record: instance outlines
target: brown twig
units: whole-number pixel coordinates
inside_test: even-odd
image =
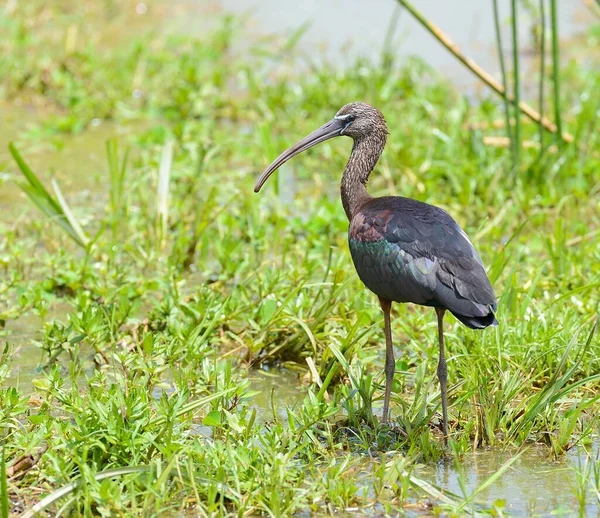
[[[440,28],[428,20],[407,0],[396,0],[402,5],[443,45],[460,61],[479,78],[501,96],[505,96],[511,103],[515,104],[515,99],[510,94],[506,93],[504,87],[492,76],[470,58],[464,55],[457,46]],[[541,116],[536,110],[524,102],[518,102],[518,109],[533,121],[542,126],[547,130],[553,133],[558,134],[557,126],[547,118]],[[560,135],[563,141],[569,143],[573,141],[573,136],[567,132],[562,132]]]
[[[584,3],[595,15],[600,16],[600,1],[596,0],[595,2],[592,0],[584,0]]]
[[[11,465],[6,468],[6,477],[12,480],[23,477],[24,475],[38,463],[42,456],[48,449],[48,444],[42,446],[36,455],[30,454],[22,456],[15,460]]]
[[[590,232],[584,235],[578,236],[569,240],[568,239],[565,244],[568,248],[569,247],[573,246],[598,235],[599,233],[600,235],[600,229],[596,229],[596,230]]]
[[[503,136],[484,136],[482,140],[484,144],[493,147],[498,147],[507,148],[511,145],[510,138]],[[523,140],[521,143],[521,147],[525,149],[538,149],[542,146],[539,142],[528,140]],[[558,148],[555,146],[550,146],[547,150],[554,153],[558,151]]]

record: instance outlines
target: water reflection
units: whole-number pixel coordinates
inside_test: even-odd
[[[584,468],[586,457],[590,454],[593,462],[598,443],[587,453],[583,447],[574,448],[563,458],[553,461],[547,448],[539,445],[528,446],[518,459],[492,484],[477,495],[475,502],[488,506],[495,502],[504,500],[504,510],[513,515],[522,516],[547,516],[556,512],[568,510],[568,516],[579,506],[574,490],[578,483],[576,471]],[[515,455],[516,451],[479,450],[474,453],[466,454],[458,466],[451,462],[440,462],[436,464],[419,466],[414,475],[453,493],[464,497],[461,484],[467,489],[467,496],[498,471],[500,467]],[[586,503],[586,510],[589,515],[598,513],[598,502],[594,491],[590,491],[593,480],[589,479]]]

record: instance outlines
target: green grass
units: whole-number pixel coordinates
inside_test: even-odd
[[[84,7],[65,1],[52,8],[30,1],[10,15],[0,13],[0,99],[43,106],[48,114],[39,127],[14,136],[13,156],[0,154],[1,182],[18,181],[44,214],[27,201],[14,205],[0,223],[0,322],[8,324],[36,314],[45,320],[25,344],[5,330],[0,369],[0,430],[6,467],[0,473],[11,497],[0,501],[14,513],[36,503],[52,514],[146,516],[172,513],[289,515],[300,511],[330,514],[356,507],[393,514],[425,498],[453,514],[493,510],[497,504],[480,502],[478,495],[498,478],[485,479],[477,490],[454,496],[420,479],[417,467],[450,456],[457,464],[474,448],[521,449],[532,443],[545,445],[548,458],[561,458],[572,446],[597,441],[600,347],[596,326],[600,302],[599,134],[597,121],[599,68],[567,65],[553,93],[560,97],[562,125],[576,136],[574,144],[554,150],[521,149],[517,172],[509,149],[485,146],[481,137],[496,130],[468,130],[470,123],[490,126],[504,118],[502,100],[491,95],[474,104],[418,59],[399,66],[388,52],[384,69],[363,60],[342,71],[309,63],[309,73],[289,75],[297,35],[278,45],[267,40],[255,42],[246,57],[232,50],[245,31],[238,20],[226,17],[214,31],[201,37],[150,37],[142,31],[116,47],[65,45],[69,27],[89,28],[90,20],[112,13],[112,2]],[[346,243],[347,222],[338,197],[338,184],[350,144],[334,140],[292,162],[277,185],[256,196],[251,190],[257,175],[280,150],[329,119],[343,103],[364,99],[384,112],[392,135],[369,187],[372,194],[403,194],[447,208],[464,227],[482,255],[499,298],[499,328],[474,333],[450,318],[446,323],[451,435],[448,453],[441,446],[435,317],[430,309],[396,305],[392,323],[397,362],[390,429],[378,424],[383,384],[383,324],[378,304],[356,277]],[[92,200],[55,182],[54,194],[42,186],[51,180],[44,169],[32,166],[41,142],[88,130],[93,117],[122,124],[141,121],[143,128],[106,144],[106,167],[98,172],[81,163],[81,176],[91,176]],[[309,357],[324,384],[301,385],[303,398],[280,414],[275,391],[272,411],[264,415],[255,409],[256,394],[247,376],[253,367],[289,369],[307,380]],[[41,361],[31,389],[14,386],[21,354],[37,354]],[[48,448],[33,468],[8,478],[4,475],[15,460]],[[521,141],[539,139],[538,127],[521,121]],[[583,483],[575,483],[574,499],[585,493]],[[52,31],[43,24],[50,14],[57,20]],[[559,100],[545,100],[549,112]]]

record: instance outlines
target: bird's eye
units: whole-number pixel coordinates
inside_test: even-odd
[[[343,114],[345,115],[336,116],[335,118],[343,124],[343,127],[340,132],[340,135],[343,135],[345,131],[352,123],[355,119],[355,116],[351,114]]]
[[[341,121],[347,125],[351,123],[355,120],[356,117],[354,115],[350,114],[346,114],[344,115],[339,115],[334,118],[340,121]]]

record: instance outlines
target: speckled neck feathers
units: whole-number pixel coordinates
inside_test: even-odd
[[[349,221],[351,221],[353,217],[360,208],[372,198],[367,191],[366,187],[369,177],[385,147],[387,131],[378,131],[366,136],[355,139],[351,154],[344,171],[341,183],[341,197],[343,206]]]

